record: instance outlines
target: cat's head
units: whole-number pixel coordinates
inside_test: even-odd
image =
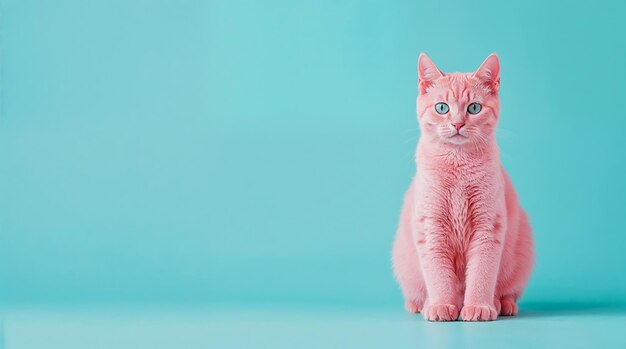
[[[468,146],[478,146],[485,145],[492,141],[499,114],[499,100],[498,91],[500,80],[500,69],[499,60],[496,54],[491,54],[474,73],[442,73],[435,65],[428,56],[422,53],[418,60],[419,93],[417,101],[417,113],[422,135],[428,142],[440,145],[461,148]]]

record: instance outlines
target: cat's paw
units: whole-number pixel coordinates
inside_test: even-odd
[[[405,309],[410,313],[420,313],[422,309],[422,305],[415,301],[406,301],[405,304]]]
[[[481,304],[479,305],[466,305],[462,308],[461,313],[461,317],[463,321],[494,321],[497,317],[497,311],[494,305],[488,304]]]
[[[501,310],[500,308],[499,314],[505,316],[513,316],[517,315],[518,311],[518,307],[515,301],[512,297],[504,297],[500,299],[501,306]]]
[[[425,319],[429,321],[455,321],[458,319],[459,313],[457,306],[450,304],[433,304],[424,307],[422,313]]]

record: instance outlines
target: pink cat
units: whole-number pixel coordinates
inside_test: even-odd
[[[516,315],[518,310],[516,302],[528,281],[534,260],[533,241],[527,216],[519,204],[515,190],[500,162],[494,131],[499,117],[499,60],[495,54],[490,55],[474,73],[442,73],[425,54],[421,54],[418,61],[419,93],[417,101],[417,111],[421,134],[416,153],[417,172],[407,192],[393,249],[394,272],[403,292],[406,309],[411,312],[422,312],[425,319],[433,321],[455,321],[460,314],[462,321],[477,321],[495,320],[498,315]]]

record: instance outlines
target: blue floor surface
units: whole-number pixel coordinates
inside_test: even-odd
[[[229,309],[142,309],[128,310],[95,308],[71,309],[12,309],[4,312],[2,322],[2,343],[4,348],[12,349],[33,348],[118,348],[340,348],[603,348],[626,348],[626,309],[594,304],[539,304],[523,306],[519,316],[486,323],[433,323],[425,321],[419,316],[406,314],[400,308],[348,309],[275,308]]]

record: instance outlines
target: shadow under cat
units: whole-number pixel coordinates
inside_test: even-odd
[[[542,301],[540,302],[534,302],[522,303],[520,306],[520,311],[516,317],[499,317],[498,320],[513,320],[517,318],[559,317],[562,316],[578,316],[617,315],[622,316],[626,314],[626,304],[607,301],[574,301],[570,302],[556,301]]]

